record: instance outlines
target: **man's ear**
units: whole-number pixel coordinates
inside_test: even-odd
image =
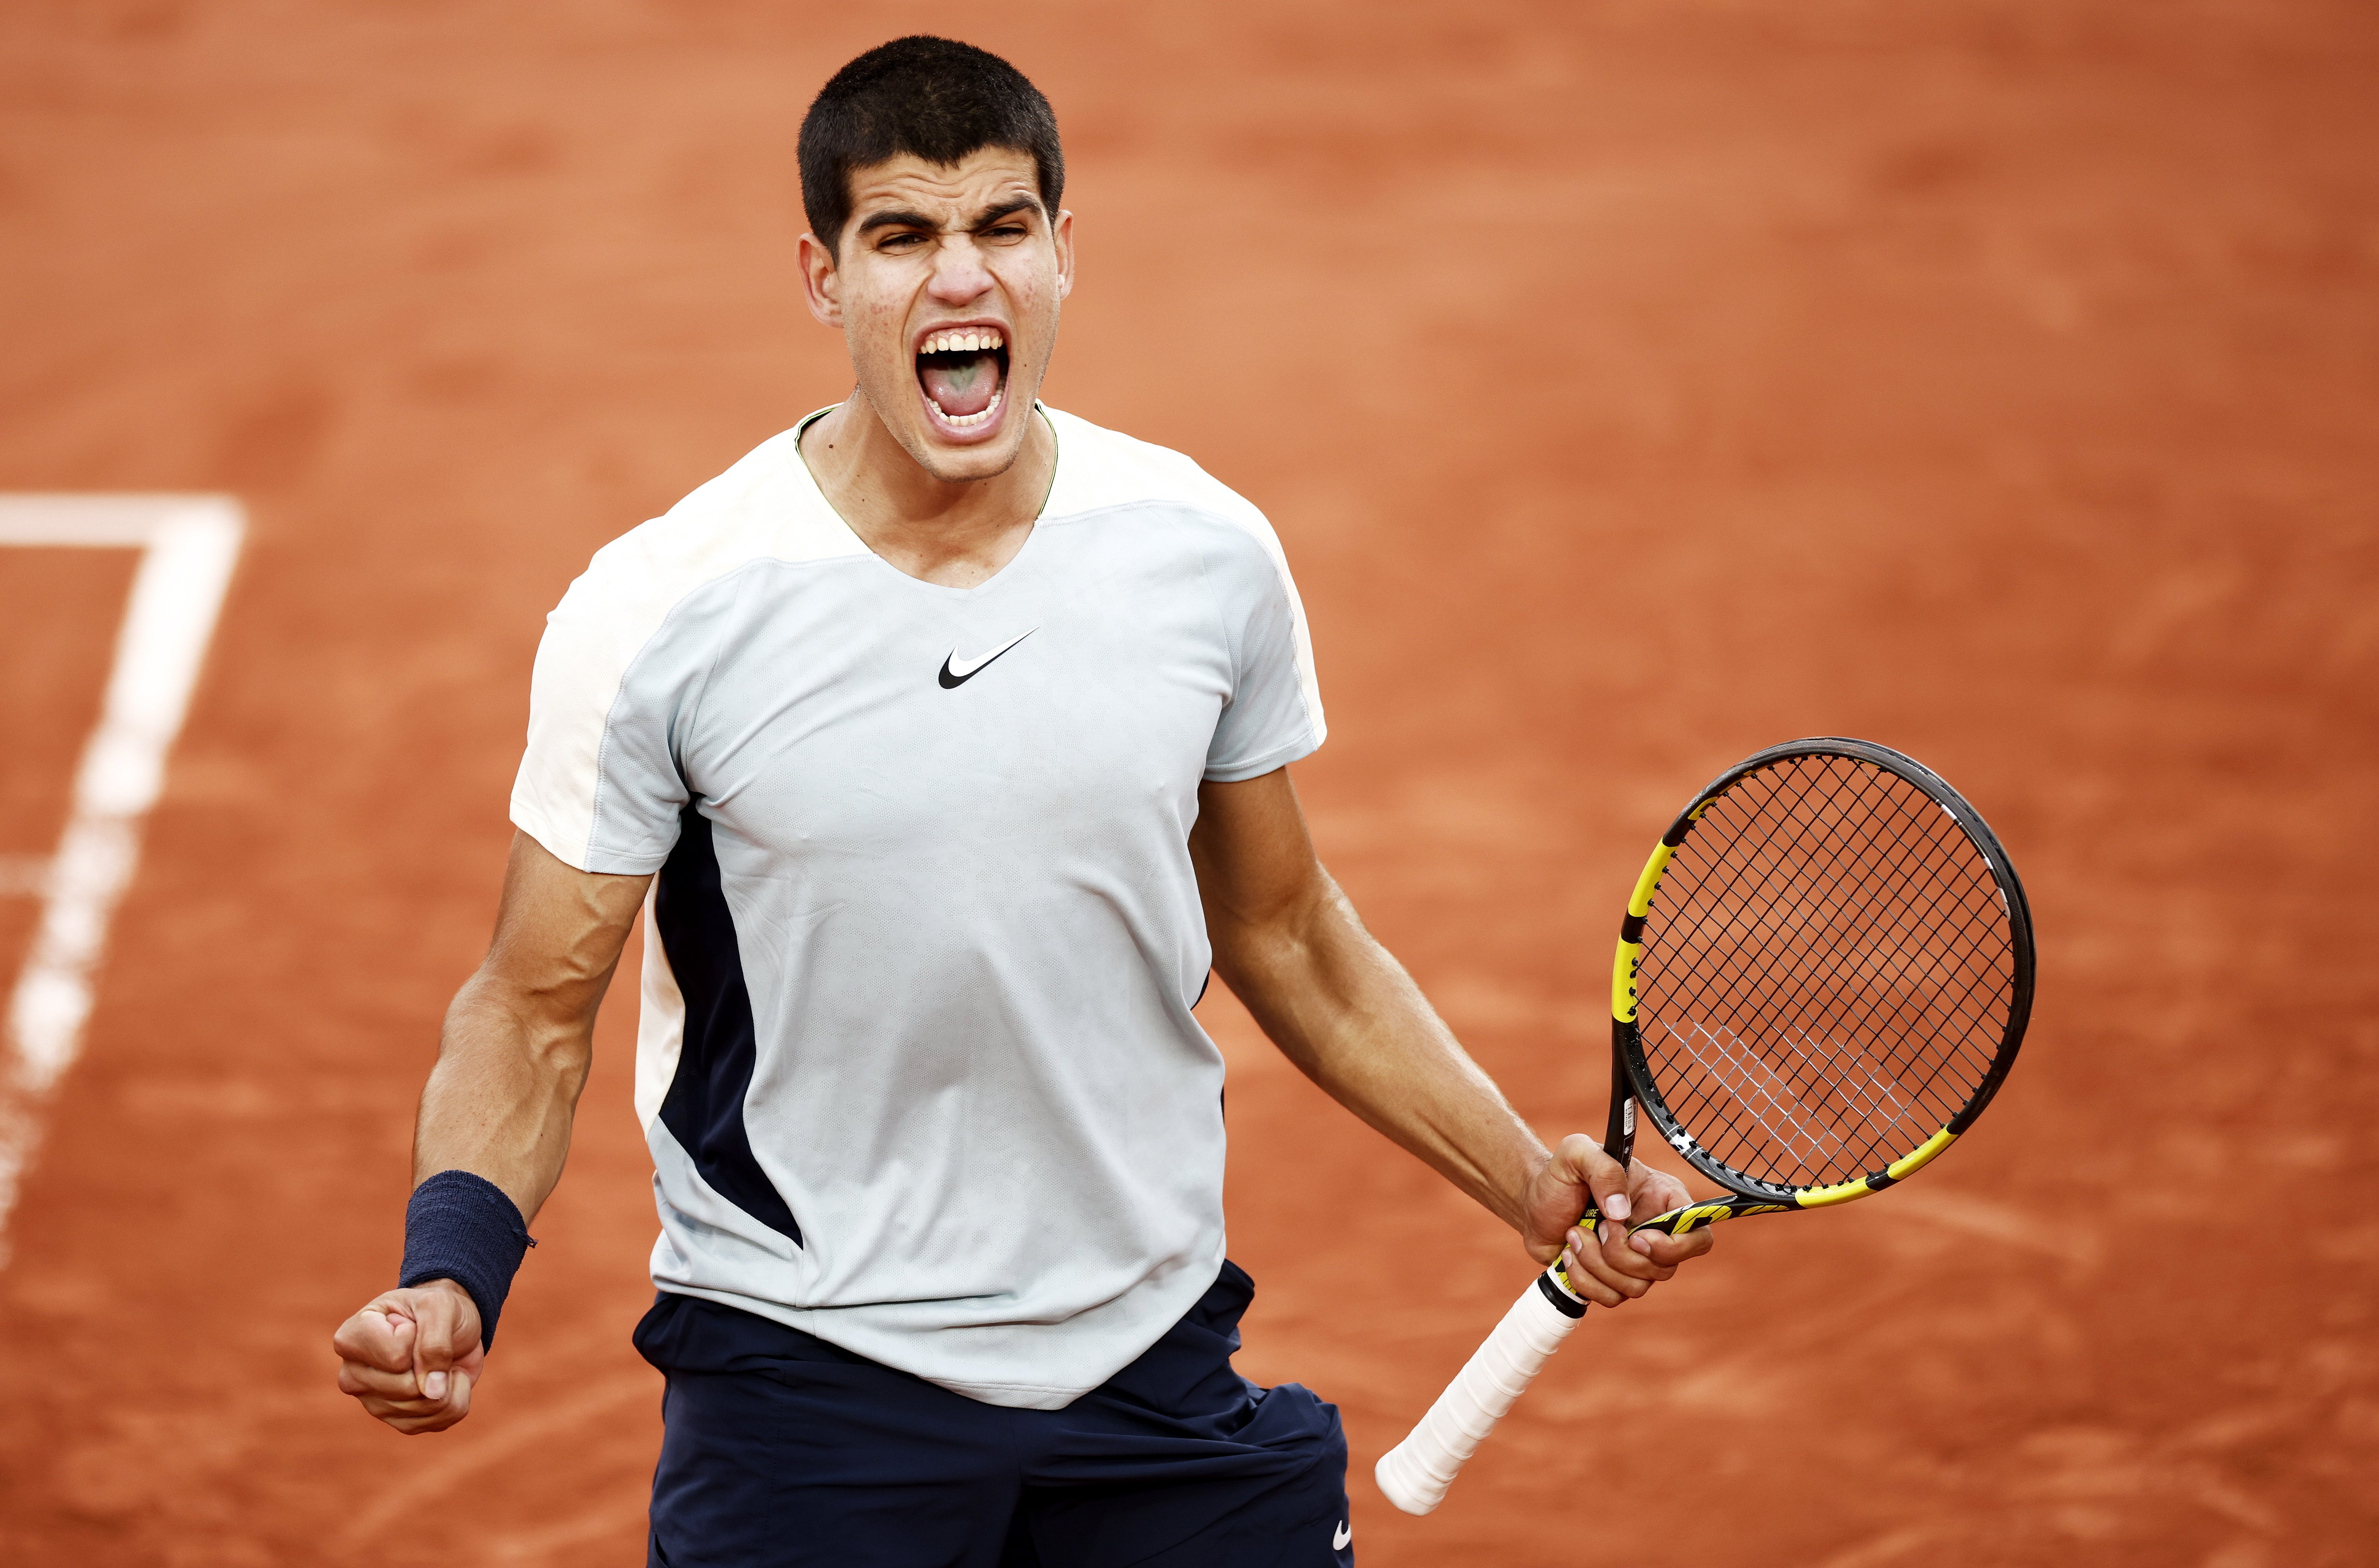
[[[1061,210],[1052,226],[1052,233],[1058,266],[1057,291],[1057,297],[1062,300],[1069,296],[1075,278],[1075,258],[1073,237],[1073,213],[1069,210]]]
[[[839,297],[839,277],[835,257],[814,234],[804,232],[798,240],[798,259],[803,281],[805,300],[813,317],[822,324],[839,330],[844,322]]]

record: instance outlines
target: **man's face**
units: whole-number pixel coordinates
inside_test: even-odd
[[[924,470],[945,481],[978,480],[1002,473],[1015,462],[1030,428],[1029,415],[1054,348],[1060,306],[1072,283],[1070,213],[1051,217],[1042,208],[1033,160],[1022,151],[988,147],[948,167],[905,155],[853,172],[853,211],[842,235],[839,260],[808,238],[803,250],[812,313],[843,331],[861,392],[885,427]]]

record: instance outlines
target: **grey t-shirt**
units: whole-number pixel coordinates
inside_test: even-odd
[[[869,551],[822,498],[789,430],[597,556],[551,615],[535,664],[528,744],[511,803],[513,822],[567,863],[593,873],[658,874],[648,912],[635,1096],[657,1167],[656,1285],[759,1313],[987,1403],[1057,1409],[1129,1363],[1203,1294],[1224,1257],[1222,1059],[1192,1014],[1211,958],[1188,845],[1201,780],[1244,780],[1310,754],[1325,735],[1303,613],[1276,539],[1260,512],[1179,455],[1049,411],[1059,451],[1052,494],[1024,547],[991,581],[963,591],[914,580]]]

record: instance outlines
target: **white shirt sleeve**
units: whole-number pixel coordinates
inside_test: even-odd
[[[558,858],[584,872],[640,874],[658,869],[674,844],[688,790],[674,761],[671,727],[683,704],[684,691],[685,660],[652,657],[673,640],[659,637],[668,606],[655,603],[639,561],[644,542],[634,533],[602,550],[549,616],[533,669],[527,742],[511,799],[512,821]]]
[[[1258,512],[1243,503],[1232,548],[1207,561],[1208,580],[1214,590],[1234,655],[1233,690],[1219,718],[1203,773],[1208,781],[1235,781],[1253,778],[1310,755],[1327,736],[1302,607],[1274,535]]]

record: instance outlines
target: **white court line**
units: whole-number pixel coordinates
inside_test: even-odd
[[[10,863],[7,889],[42,898],[42,916],[8,1005],[5,1064],[0,1064],[0,1267],[6,1262],[6,1229],[23,1175],[40,1141],[40,1110],[78,1053],[110,921],[137,865],[142,826],[162,788],[167,754],[180,730],[245,533],[242,510],[228,497],[197,495],[0,495],[0,546],[43,548],[138,548],[141,550],[97,725],[87,742],[75,778],[69,819],[48,862]]]

